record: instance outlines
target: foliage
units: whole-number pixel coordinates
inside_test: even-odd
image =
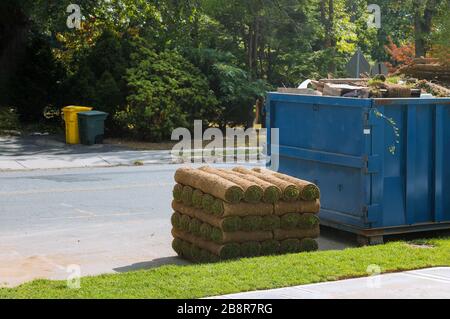
[[[358,47],[373,61],[389,61],[394,68],[408,62],[417,54],[429,52],[447,63],[450,29],[448,16],[449,0],[375,0],[371,2],[380,5],[382,12],[381,29],[367,28],[367,0],[176,0],[78,0],[83,16],[80,30],[66,28],[68,1],[24,0],[5,0],[0,3],[0,69],[5,70],[0,76],[0,104],[16,107],[23,121],[39,121],[44,108],[57,108],[72,104],[89,105],[112,114],[106,125],[108,135],[129,134],[134,137],[160,139],[169,136],[171,128],[180,125],[190,127],[194,118],[201,118],[207,124],[224,128],[228,125],[251,125],[255,100],[271,89],[284,86],[296,86],[305,79],[332,76],[345,76],[345,64]]]
[[[389,44],[385,46],[387,52],[391,58],[394,64],[388,64],[389,68],[393,71],[398,67],[412,63],[414,59],[415,53],[415,49],[413,44],[408,44],[408,43],[398,46],[393,42],[391,38],[388,38]]]
[[[16,108],[21,120],[25,122],[35,122],[43,119],[43,111],[46,107],[58,104],[61,92],[59,83],[64,76],[64,71],[59,63],[57,62],[52,54],[50,46],[44,37],[35,37],[27,47],[16,72],[9,81],[8,98],[9,105]]]
[[[11,108],[0,108],[0,133],[1,135],[2,131],[17,130],[20,126],[19,120],[17,115],[16,110],[15,110]]]
[[[126,109],[119,112],[115,115],[115,119],[122,125],[128,133],[135,137],[144,139],[161,140],[170,136],[172,130],[178,127],[192,127],[194,119],[201,119],[210,118],[217,103],[213,94],[209,89],[208,82],[201,72],[177,52],[168,50],[158,53],[141,41],[138,45],[137,52],[131,55],[132,67],[127,70],[126,80],[130,93],[127,99]]]

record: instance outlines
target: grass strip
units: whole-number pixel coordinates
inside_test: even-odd
[[[180,266],[172,265],[126,273],[112,274],[81,278],[81,289],[69,289],[65,281],[36,280],[11,289],[0,288],[0,298],[39,298],[43,299],[105,298],[113,299],[122,298],[198,298],[250,291],[271,289],[368,276],[367,267],[373,264],[378,265],[383,273],[419,269],[430,267],[439,267],[450,266],[450,238],[410,242],[392,242],[385,245],[346,249],[341,251],[325,251],[277,256],[270,256],[224,262],[213,264]]]

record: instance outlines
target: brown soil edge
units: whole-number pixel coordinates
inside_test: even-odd
[[[202,249],[204,249],[218,256],[222,255],[221,254],[221,250],[223,249],[224,245],[220,245],[213,242],[204,240],[186,232],[173,228],[172,230],[172,234],[174,238],[179,238],[190,243],[195,245]]]
[[[288,230],[278,229],[273,231],[273,235],[274,237],[273,239],[280,241],[288,239],[304,239],[308,238],[315,239],[320,237],[320,225],[318,225],[311,229],[302,229]]]
[[[321,208],[320,199],[315,201],[310,201],[288,202],[279,202],[274,205],[274,215],[281,216],[289,213],[310,214],[318,214]]]

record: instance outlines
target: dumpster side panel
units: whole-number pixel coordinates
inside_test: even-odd
[[[450,99],[350,99],[270,93],[267,105],[268,143],[271,144],[270,128],[279,128],[279,145],[272,148],[268,145],[269,154],[274,158],[278,157],[279,171],[294,176],[316,182],[322,190],[322,209],[320,215],[325,224],[357,232],[361,230],[381,230],[382,234],[389,229],[394,233],[450,227],[450,140]]]
[[[360,100],[320,98],[307,96],[271,94],[268,103],[268,122],[271,128],[279,128],[279,146],[273,148],[272,156],[278,156],[280,172],[315,182],[321,189],[322,218],[362,227],[366,225],[366,210],[369,199],[370,176],[367,172],[367,151],[371,148],[366,144],[371,141],[366,138],[364,134],[370,101]]]
[[[436,144],[435,151],[436,161],[435,178],[436,182],[435,199],[435,218],[436,222],[450,221],[450,143],[450,104],[445,105],[438,105],[436,109]]]

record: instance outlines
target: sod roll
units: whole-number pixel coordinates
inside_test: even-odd
[[[180,221],[179,224],[179,228],[182,230],[187,231],[189,230],[189,226],[191,221],[191,218],[189,216],[185,215],[181,215]]]
[[[248,242],[242,243],[240,248],[242,257],[249,257],[247,258],[259,256],[261,252],[261,245],[260,243],[255,241],[250,241],[252,242]]]
[[[274,207],[274,213],[279,216],[288,213],[313,213],[317,214],[320,210],[320,200],[310,201],[306,201],[300,200],[302,201],[290,202],[286,202],[282,201],[275,204]]]
[[[233,174],[226,170],[221,170],[213,168],[208,166],[200,167],[200,170],[212,174],[216,175],[232,182],[241,187],[244,191],[244,201],[251,203],[259,203],[262,198],[264,193],[262,187],[255,183],[243,178]]]
[[[222,259],[234,259],[239,257],[241,252],[240,249],[241,249],[240,244],[234,243],[222,245],[217,244],[213,242],[204,240],[193,235],[179,230],[173,229],[172,232],[173,237],[181,239],[191,244],[191,246],[194,245],[202,249],[204,249],[214,254]]]
[[[280,252],[283,253],[297,253],[301,251],[300,248],[300,240],[298,239],[289,239],[281,241],[280,246]]]
[[[202,171],[189,168],[179,168],[175,174],[175,181],[180,184],[187,185],[193,188],[198,189],[205,193],[211,194],[215,197],[230,203],[239,203],[244,196],[244,190],[238,185],[230,181],[219,176]]]
[[[174,228],[180,229],[181,227],[180,221],[182,216],[181,215],[180,213],[176,212],[174,212],[171,218],[171,223]]]
[[[281,215],[280,222],[280,228],[284,230],[292,230],[296,229],[300,220],[300,214],[293,213],[289,213],[282,216]]]
[[[211,239],[211,235],[213,230],[213,227],[207,223],[203,223],[200,228],[200,234],[199,238],[201,238],[205,240],[209,240]],[[181,229],[179,230],[183,230],[185,229]],[[195,236],[194,234],[193,236]],[[196,238],[198,238],[197,236]]]
[[[317,251],[319,248],[317,241],[311,238],[306,238],[300,241],[300,251],[304,252],[308,252]]]
[[[242,221],[240,217],[234,216],[221,218],[216,216],[205,213],[204,210],[193,208],[195,207],[189,207],[175,201],[172,201],[172,208],[177,212],[199,220],[206,223],[210,224],[211,226],[219,228],[225,232],[233,232],[241,230]],[[178,218],[182,218],[179,215]]]
[[[263,216],[272,215],[274,212],[274,205],[270,204],[262,203],[252,204],[243,202],[236,204],[232,204],[224,202],[223,200],[217,199],[206,193],[203,197],[202,204],[203,212],[214,215],[218,217],[239,216],[246,216],[250,215]]]
[[[306,181],[287,175],[276,172],[271,171],[266,169],[254,168],[253,170],[259,173],[270,175],[271,174],[276,177],[290,183],[297,185],[300,191],[299,195],[299,199],[308,201],[312,201],[320,198],[320,191],[318,187],[314,184],[310,182]]]
[[[176,201],[181,202],[182,200],[183,185],[179,184],[176,184],[173,189],[172,194],[173,192],[173,197]]]
[[[301,229],[308,229],[316,227],[320,224],[320,219],[314,214],[301,214],[300,217],[297,227]]]
[[[202,208],[202,204],[204,193],[201,191],[197,189],[195,190],[194,191],[192,197],[192,204],[195,208],[200,209]]]
[[[181,195],[182,203],[187,206],[192,206],[192,199],[193,193],[194,191],[192,187],[188,186],[184,186],[182,192],[182,197]]]
[[[199,236],[201,235],[200,231],[201,225],[202,227],[203,222],[198,219],[194,218],[192,219],[191,219],[189,227],[189,232],[197,236]]]
[[[259,242],[268,240],[273,239],[273,233],[270,231],[259,231],[249,232],[239,231],[237,232],[225,233],[225,231],[222,235],[222,243],[242,243],[252,241],[257,241]]]
[[[212,207],[215,201],[214,197],[209,194],[204,194],[204,195],[202,199],[202,207],[205,212],[213,214],[212,213]]]
[[[174,238],[172,242],[172,247],[175,252],[180,256],[183,256],[183,240],[179,238]]]
[[[273,231],[273,239],[277,240],[296,239],[314,238],[318,238],[320,235],[320,228],[321,227],[317,226],[310,229],[297,229],[291,230],[277,229]]]
[[[267,216],[273,214],[273,205],[264,203],[253,204],[245,203],[233,204],[223,203],[224,211],[222,216],[240,216],[242,217],[251,215],[252,216]]]
[[[282,198],[286,201],[294,201],[298,200],[299,195],[300,191],[297,185],[295,184],[276,177],[272,174],[266,173],[261,173],[241,167],[237,167],[232,170],[240,173],[256,177],[272,184],[280,188],[282,192]]]
[[[214,200],[211,206],[211,211],[213,215],[218,216],[223,216],[224,212],[224,203],[222,200],[218,199],[214,199]]]
[[[268,231],[278,229],[281,227],[281,220],[279,216],[272,215],[270,216],[264,216],[262,220],[261,226],[261,230],[266,231]]]
[[[278,254],[280,251],[280,242],[272,239],[273,240],[268,240],[261,242],[261,255],[264,255],[269,256]]]
[[[262,200],[263,202],[273,204],[279,201],[282,195],[281,192],[280,188],[266,181],[256,177],[256,176],[246,174],[242,174],[238,172],[234,171],[228,171],[233,174],[234,174],[239,177],[246,179],[260,186],[263,190],[263,195]]]
[[[262,229],[263,218],[260,216],[245,216],[247,217],[242,217],[242,222],[241,229],[246,232],[252,232],[257,231]]]

